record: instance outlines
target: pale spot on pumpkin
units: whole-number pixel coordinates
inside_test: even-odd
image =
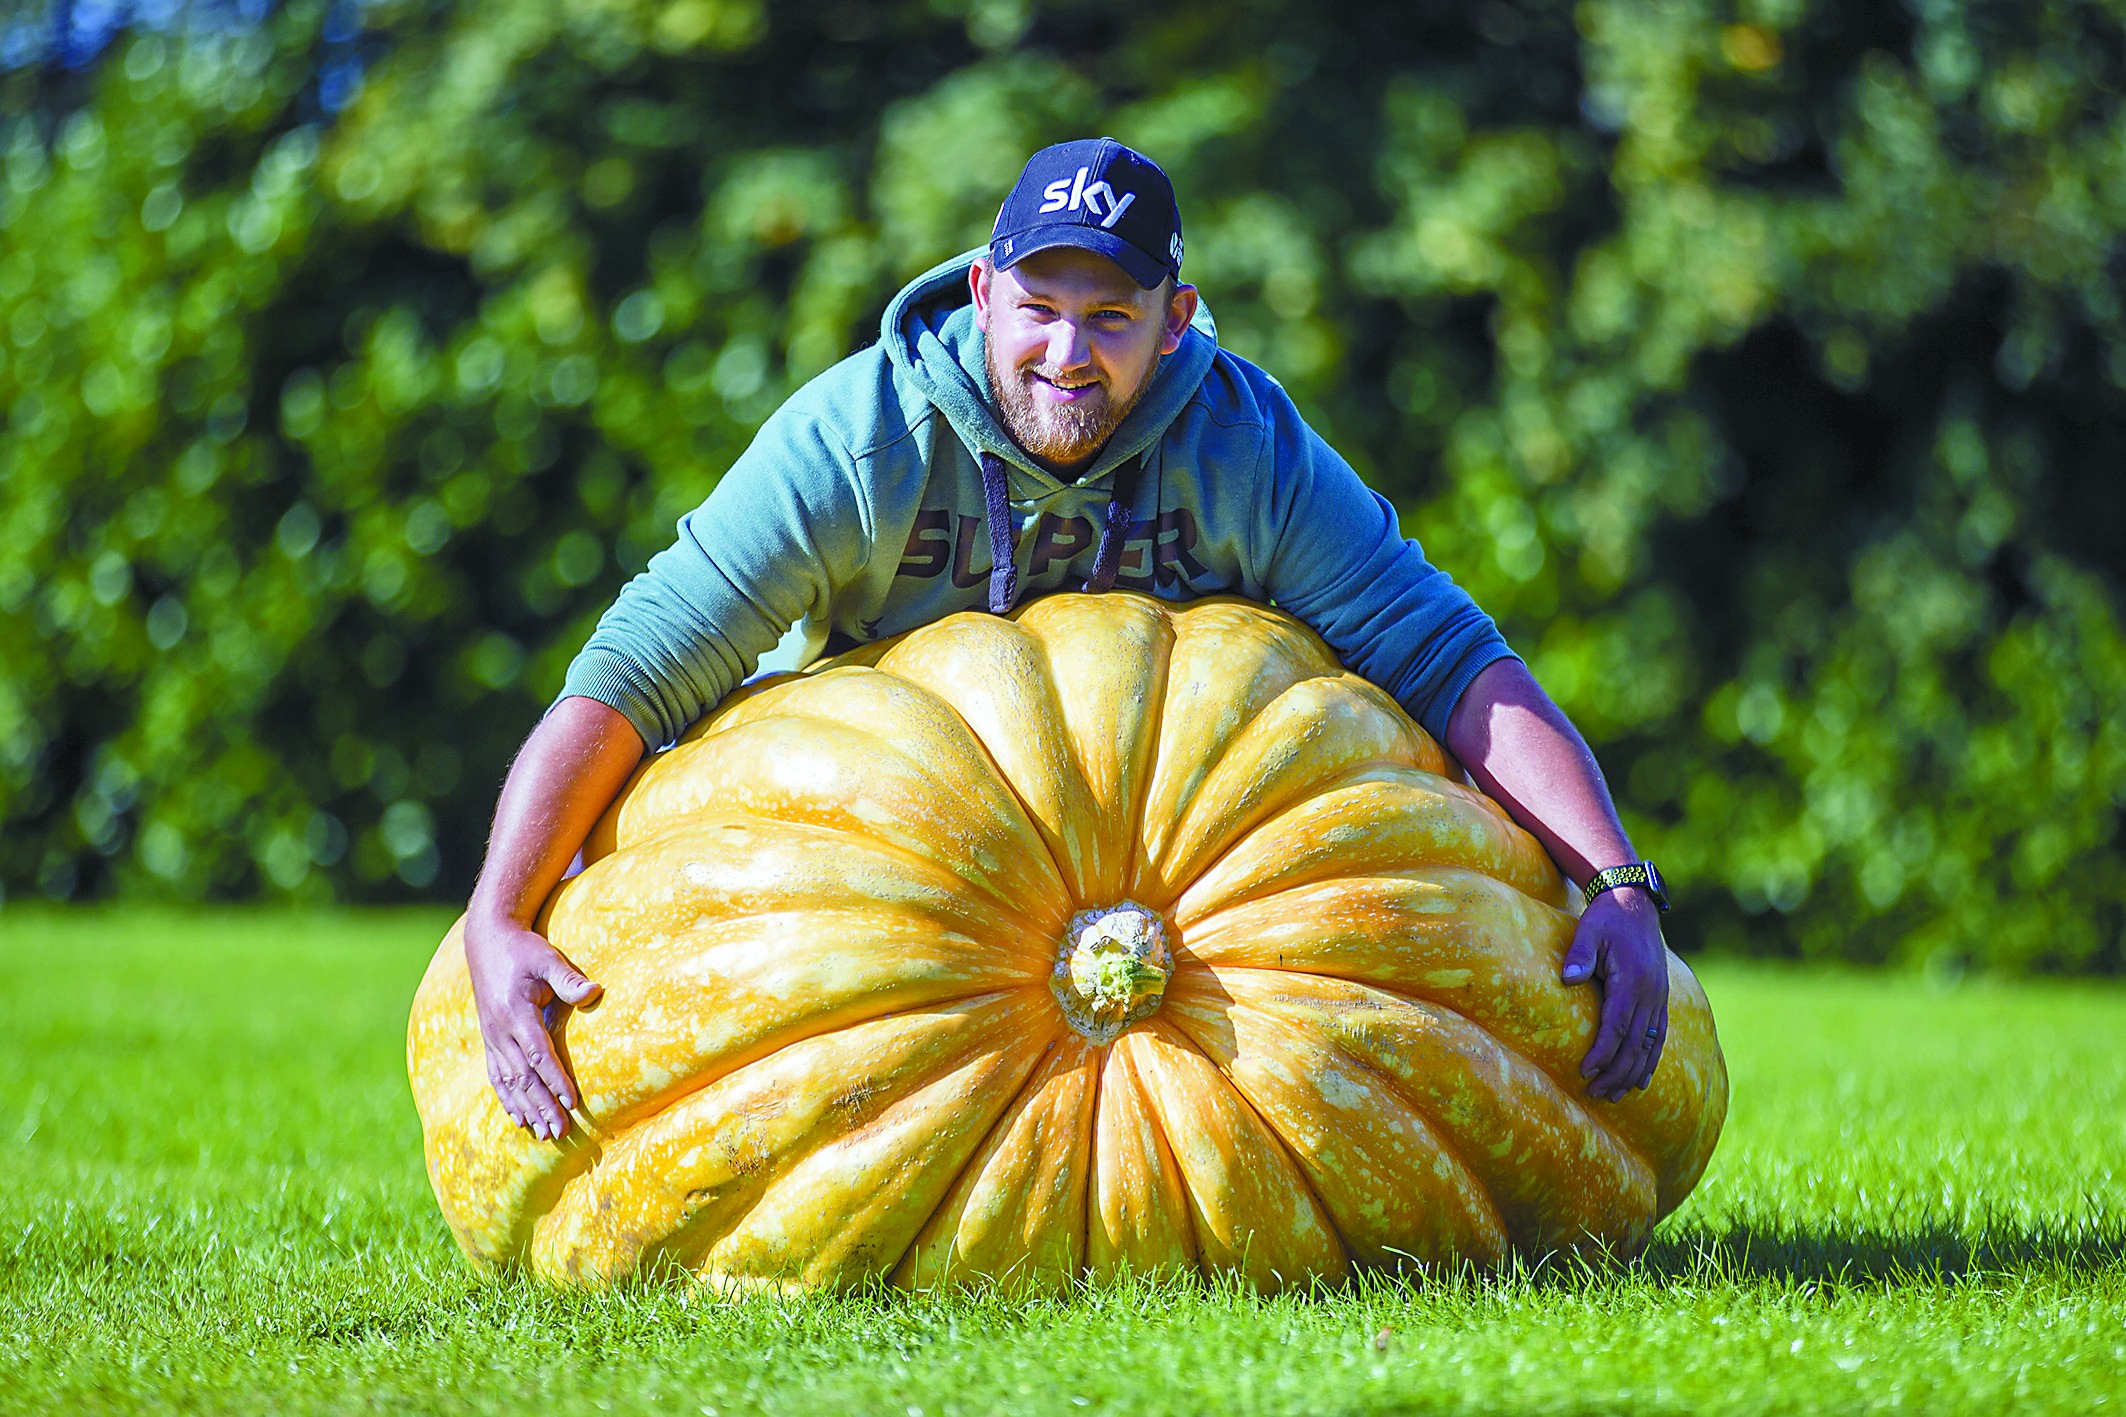
[[[1474,971],[1469,969],[1430,970],[1425,977],[1426,984],[1436,988],[1459,988],[1467,986],[1474,978]]]
[[[1316,1087],[1323,1099],[1331,1105],[1346,1110],[1358,1110],[1368,1107],[1372,1100],[1372,1090],[1339,1070],[1332,1068],[1323,1071],[1315,1079]]]

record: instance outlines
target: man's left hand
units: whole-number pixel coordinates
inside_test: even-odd
[[[1602,999],[1598,1033],[1580,1068],[1592,1097],[1613,1101],[1650,1083],[1665,1043],[1668,1025],[1668,981],[1666,951],[1658,927],[1658,909],[1646,892],[1632,886],[1603,892],[1586,906],[1563,964],[1561,979],[1570,986],[1599,980]]]

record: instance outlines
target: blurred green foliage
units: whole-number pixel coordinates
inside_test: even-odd
[[[878,310],[906,277],[979,240],[1025,154],[1045,141],[1109,131],[1162,160],[1182,193],[1190,263],[1230,347],[1266,365],[1501,622],[1599,749],[1639,843],[1677,879],[1681,944],[1959,966],[2118,970],[2125,962],[2125,489],[2114,471],[2126,426],[2126,41],[2117,4],[1976,0],[1347,4],[1041,4],[1034,0],[385,0],[360,10],[368,66],[350,105],[318,103],[321,4],[288,3],[260,29],[125,36],[83,77],[26,67],[0,85],[0,891],[51,895],[443,897],[469,887],[500,774],[600,611],[791,389],[871,338]]]

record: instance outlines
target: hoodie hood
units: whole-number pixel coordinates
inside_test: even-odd
[[[886,308],[880,334],[891,364],[943,413],[973,457],[994,454],[1023,476],[1047,488],[1091,485],[1153,445],[1196,393],[1217,354],[1215,327],[1206,305],[1199,301],[1197,314],[1176,352],[1161,358],[1150,388],[1082,476],[1066,484],[1036,465],[997,420],[987,389],[984,334],[975,323],[967,273],[987,248],[975,248],[933,268],[906,285]]]

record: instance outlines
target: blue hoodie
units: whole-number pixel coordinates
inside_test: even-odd
[[[1395,513],[1305,422],[1281,385],[1253,364],[1219,348],[1206,312],[1160,364],[1151,387],[1083,476],[1066,483],[1041,470],[1001,427],[988,398],[983,336],[975,324],[967,276],[978,249],[939,266],[904,287],[883,315],[881,341],[811,380],[774,414],[701,505],[679,519],[677,540],[625,586],[569,669],[560,697],[589,696],[624,713],[649,748],[669,743],[774,653],[775,667],[798,668],[823,652],[897,634],[956,612],[990,608],[1015,569],[1017,598],[1083,585],[1094,576],[1103,531],[1112,519],[1123,534],[1105,567],[1115,583],[1177,602],[1223,592],[1277,605],[1312,627],[1347,666],[1392,694],[1437,741],[1468,683],[1488,664],[1512,654],[1487,614],[1398,531]],[[990,505],[1008,505],[1013,564],[993,578]]]

